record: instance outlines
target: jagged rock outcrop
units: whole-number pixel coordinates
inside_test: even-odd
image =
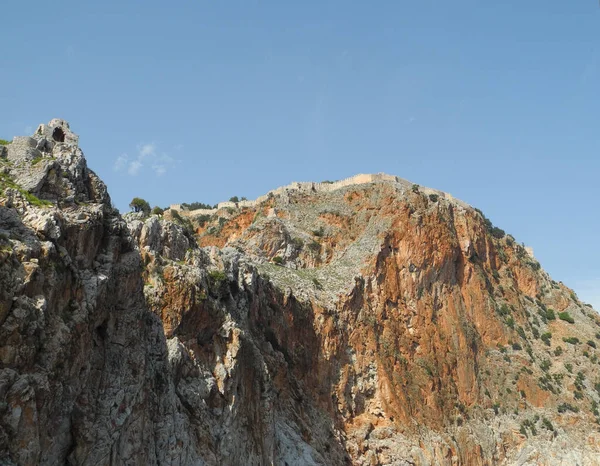
[[[127,214],[124,220],[111,206],[106,187],[87,166],[75,135],[62,119],[40,126],[32,138],[17,138],[0,153],[0,464],[359,465],[469,465],[598,464],[600,459],[598,353],[600,317],[562,284],[554,282],[527,251],[477,211],[451,197],[384,175],[320,190],[278,190],[256,203],[222,208],[197,218],[183,218],[174,210],[161,215]]]
[[[146,309],[140,274],[142,265],[125,223],[112,207],[104,185],[88,167],[79,148],[71,144],[55,142],[48,145],[40,135],[9,148],[7,160],[2,161],[0,214],[0,464],[192,464],[197,456],[189,454],[190,439],[187,435],[187,426],[168,374],[167,347],[160,320]],[[33,152],[36,158],[31,159],[29,152],[36,145],[52,148],[51,152]]]

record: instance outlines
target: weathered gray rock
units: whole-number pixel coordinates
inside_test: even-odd
[[[79,137],[71,131],[69,123],[61,119],[53,119],[46,125],[43,124],[39,125],[34,135],[34,137],[40,141],[47,141],[42,145],[49,147],[51,151],[53,145],[59,143],[63,143],[74,146],[77,146],[79,141]]]
[[[600,434],[592,430],[596,355],[581,355],[578,346],[561,350],[588,377],[580,383],[583,401],[572,401],[570,382],[562,383],[561,366],[552,369],[556,393],[540,389],[545,372],[540,363],[547,353],[558,366],[558,356],[537,337],[529,337],[541,308],[532,297],[539,289],[547,305],[573,313],[581,340],[594,339],[600,320],[520,255],[519,248],[487,238],[478,214],[466,214],[465,206],[434,202],[411,189],[399,190],[392,180],[383,187],[363,183],[340,194],[323,188],[317,205],[312,197],[317,191],[288,192],[270,208],[273,216],[256,215],[252,225],[241,231],[254,213],[227,213],[229,237],[224,247],[199,248],[185,221],[160,216],[126,215],[124,220],[111,206],[105,185],[88,168],[75,136],[63,120],[53,120],[30,138],[19,139],[5,170],[12,182],[0,195],[0,464],[141,465],[427,465],[598,464]],[[502,290],[511,290],[516,330],[509,329],[485,303],[507,300]],[[566,398],[583,409],[556,415],[556,404]],[[529,344],[534,357],[515,347],[505,348],[508,339]],[[536,325],[565,332],[566,323],[555,320]],[[524,435],[521,427],[536,424],[536,434]],[[506,285],[497,288],[486,274]],[[282,265],[268,263],[274,257],[281,257]],[[540,416],[553,420],[551,430]],[[506,260],[494,262],[502,251]]]
[[[127,215],[128,225],[132,235],[136,243],[146,250],[156,255],[160,255],[170,260],[178,261],[183,259],[188,251],[194,243],[186,234],[182,227],[170,221],[161,221],[158,216],[154,215],[145,220],[142,213],[136,213]]]
[[[87,167],[81,151],[71,143],[57,143],[46,163],[30,163],[40,154],[32,138],[17,139],[10,151],[13,164],[10,174],[23,192],[30,191],[42,197],[64,201],[65,196],[74,201],[62,209],[52,205],[33,205],[17,190],[8,188],[0,199],[0,464],[198,464],[198,454],[190,447],[192,441],[187,435],[187,418],[176,396],[169,372],[166,343],[161,322],[147,310],[142,290],[140,255],[133,250],[126,225],[111,206],[104,185]]]
[[[7,157],[8,160],[14,163],[32,162],[34,160],[41,157],[41,153],[37,148],[37,141],[31,137],[15,137],[10,145],[6,146],[8,152]]]

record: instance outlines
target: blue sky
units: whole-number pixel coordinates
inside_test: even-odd
[[[600,308],[600,266],[598,196],[596,188],[600,171],[600,7],[596,0],[461,1],[318,2],[200,1],[178,3],[161,1],[45,2],[37,0],[4,4],[0,41],[2,52],[0,138],[32,132],[37,124],[58,117],[67,119],[78,134],[90,166],[106,181],[115,204],[124,212],[133,196],[143,197],[153,205],[198,201],[216,203],[234,195],[252,198],[292,181],[339,179],[359,173],[386,172],[448,192],[482,209],[493,222],[534,248],[537,257],[554,278],[574,287],[583,299]]]

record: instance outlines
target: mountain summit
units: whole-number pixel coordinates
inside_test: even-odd
[[[553,281],[528,249],[494,225],[481,212],[447,194],[388,175],[361,175],[337,182],[297,183],[274,190],[256,200],[221,203],[215,208],[190,209],[178,204],[154,216],[143,211],[122,216],[112,207],[105,186],[89,168],[68,123],[54,119],[29,138],[17,138],[0,149],[0,456],[2,464],[357,465],[500,465],[598,464],[600,456],[599,365],[600,316],[563,284]]]

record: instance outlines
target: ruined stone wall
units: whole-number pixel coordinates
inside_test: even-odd
[[[254,200],[247,200],[236,203],[229,201],[219,203],[216,209],[199,209],[191,211],[182,210],[181,205],[177,204],[171,205],[171,209],[177,210],[181,214],[185,216],[190,217],[201,215],[211,215],[224,208],[234,208],[255,207],[266,201],[273,196],[279,196],[295,192],[315,193],[320,192],[331,192],[349,186],[371,183],[384,182],[400,183],[407,187],[413,184],[394,175],[390,175],[383,173],[376,174],[359,174],[345,179],[330,183],[324,182],[294,182],[288,185],[277,188]],[[467,206],[467,204],[456,200],[450,195],[446,193],[428,188],[419,188],[424,194],[436,194],[441,197],[457,203],[463,206]]]

